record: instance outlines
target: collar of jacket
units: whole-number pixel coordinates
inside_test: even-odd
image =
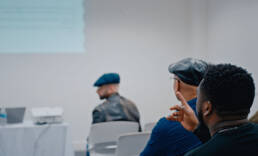
[[[118,98],[120,96],[119,93],[115,93],[113,94],[106,99],[109,101],[111,101]]]

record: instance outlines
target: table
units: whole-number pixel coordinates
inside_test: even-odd
[[[0,126],[0,156],[74,156],[74,152],[72,148],[72,143],[69,131],[68,123],[57,124],[35,125],[31,122],[23,122],[25,123],[10,125]]]

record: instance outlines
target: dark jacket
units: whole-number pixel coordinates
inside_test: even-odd
[[[201,141],[193,133],[188,131],[178,122],[174,121],[170,121],[163,117],[158,122],[155,126],[152,131],[151,136],[145,148],[141,153],[140,156],[182,156],[187,152],[201,145]],[[192,109],[196,112],[196,99],[195,99],[188,101],[188,103]]]
[[[140,128],[140,115],[138,110],[135,104],[129,100],[121,96],[117,93],[111,96],[103,103],[99,105],[94,109],[92,114],[93,118],[92,124],[103,122],[114,121],[131,121],[138,122],[139,124],[139,130]]]

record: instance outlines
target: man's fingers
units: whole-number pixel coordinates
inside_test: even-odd
[[[171,115],[167,117],[166,116],[167,120],[173,121],[177,121],[177,118],[175,118]]]
[[[181,122],[182,121],[184,116],[184,112],[182,111],[175,111],[177,112],[173,112],[170,116],[167,117],[168,120],[177,121]],[[178,110],[175,108],[176,106],[171,109],[176,110]],[[180,108],[179,106],[178,108]],[[174,108],[176,109],[173,109]]]
[[[181,110],[180,112],[175,112],[171,115],[175,118],[177,118],[178,121],[182,121],[183,120],[184,114]]]
[[[183,112],[182,111],[178,111],[171,114],[174,116],[178,116],[183,115]]]
[[[180,122],[180,118],[176,117],[172,115],[171,115],[167,117],[167,120]]]
[[[170,109],[170,110],[174,110],[178,111],[182,110],[182,106],[176,105],[174,107],[173,105]]]
[[[189,106],[187,102],[183,96],[180,92],[176,92],[176,96],[181,102],[183,107],[184,106]]]
[[[171,115],[167,117],[168,120],[173,121],[181,122],[182,121],[182,117],[179,117]]]

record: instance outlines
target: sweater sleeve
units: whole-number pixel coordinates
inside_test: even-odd
[[[164,140],[164,136],[166,136],[166,132],[164,128],[164,123],[161,118],[155,126],[152,131],[150,138],[146,146],[142,152],[141,152],[140,156],[151,156],[164,155],[160,153],[162,153],[162,149],[164,145],[163,144]]]

